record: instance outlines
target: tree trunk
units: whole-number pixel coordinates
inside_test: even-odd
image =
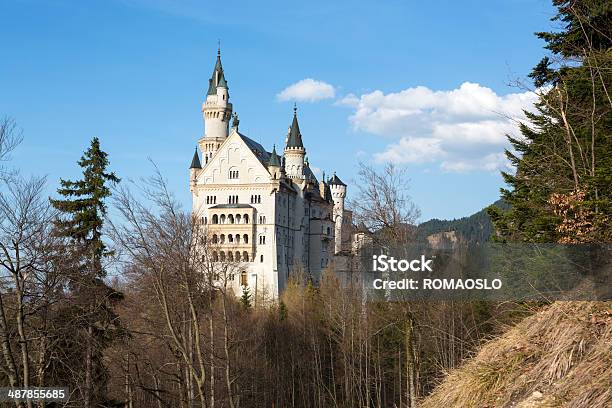
[[[84,408],[90,408],[91,403],[92,377],[92,364],[93,346],[92,341],[93,331],[92,326],[89,322],[87,328],[86,344],[85,367],[85,383],[83,395],[84,401]]]
[[[228,326],[229,324],[227,310],[227,304],[226,293],[223,293],[223,297],[222,301],[224,322],[224,342],[225,364],[225,377],[228,396],[230,408],[234,408],[234,399],[232,390],[231,371],[231,365],[229,347],[229,335]]]
[[[406,323],[405,332],[406,362],[407,398],[408,408],[417,408],[417,392],[416,388],[417,386],[416,363],[414,344],[414,329],[412,317],[409,317],[409,319]]]

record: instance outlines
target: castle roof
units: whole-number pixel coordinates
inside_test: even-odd
[[[270,156],[269,165],[272,166],[280,167],[281,166],[279,157],[276,152],[275,146],[274,144],[272,152]]]
[[[221,61],[220,52],[219,48],[217,55],[217,60],[210,79],[209,80],[209,86],[208,90],[207,95],[215,95],[219,86],[227,88],[227,83],[225,79]]]
[[[198,153],[197,148],[198,147],[196,147],[192,161],[190,167],[190,169],[200,169],[202,168]]]
[[[294,115],[287,142],[287,148],[304,148],[303,144],[301,134],[299,127],[297,116],[297,110],[294,106]]]
[[[267,166],[270,160],[271,153],[266,151],[262,145],[250,138],[238,132],[238,135],[252,151],[260,162],[265,166]]]
[[[329,181],[329,185],[336,185],[345,186],[346,188],[346,184],[342,182],[335,172],[334,172],[333,176]]]

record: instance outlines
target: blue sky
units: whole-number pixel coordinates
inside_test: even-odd
[[[407,168],[411,179],[410,191],[424,219],[466,216],[496,200],[503,184],[498,169],[505,166],[499,156],[505,145],[503,132],[514,132],[511,118],[520,119],[520,108],[528,108],[534,97],[526,90],[507,86],[512,80],[524,77],[543,55],[542,44],[532,32],[550,29],[553,10],[548,0],[432,1],[310,1],[306,2],[242,1],[223,2],[152,0],[67,1],[0,0],[0,116],[11,115],[23,130],[25,139],[12,158],[25,173],[48,175],[50,194],[57,186],[57,179],[78,177],[76,162],[92,137],[97,135],[110,156],[113,170],[124,179],[136,180],[152,172],[148,157],[157,163],[177,197],[189,206],[188,167],[194,147],[203,130],[200,108],[215,60],[217,39],[221,39],[222,57],[234,109],[240,114],[240,130],[270,149],[273,143],[281,145],[291,120],[293,101],[297,100],[302,133],[311,165],[328,173],[335,171],[351,187],[359,160],[378,166],[390,161]],[[309,78],[303,87],[286,88]]]

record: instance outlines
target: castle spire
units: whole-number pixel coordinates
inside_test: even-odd
[[[278,156],[274,144],[273,149],[271,155],[270,154],[269,165],[272,166],[281,167],[279,156]]]
[[[190,167],[190,169],[200,169],[202,168],[197,148],[196,146],[195,150]]]
[[[226,138],[229,133],[229,125],[232,114],[232,107],[227,82],[225,78],[221,59],[220,46],[217,51],[217,56],[215,65],[212,73],[209,79],[209,84],[206,98],[202,106],[203,117],[205,124],[205,137],[210,138]],[[200,148],[206,158],[210,157],[211,150],[217,151],[218,145],[202,144]]]
[[[294,103],[294,115],[287,142],[287,148],[304,148],[302,140],[301,134],[297,117],[297,108]]]

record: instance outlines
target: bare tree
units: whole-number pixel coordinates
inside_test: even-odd
[[[45,182],[45,178],[35,178],[28,180],[15,178],[5,181],[0,197],[0,333],[5,364],[2,368],[6,373],[12,386],[28,387],[34,385],[34,376],[41,382],[48,363],[47,346],[49,333],[44,330],[44,313],[40,314],[53,302],[56,291],[62,286],[62,280],[54,267],[55,240],[51,234],[53,211],[47,199],[41,195]],[[19,348],[19,363],[15,362],[11,347],[12,337],[8,321],[11,316],[16,330],[17,343]],[[35,339],[39,339],[34,350],[32,344]],[[36,317],[37,324],[28,321]],[[26,404],[31,407],[31,401]]]
[[[420,211],[412,201],[408,194],[409,180],[405,168],[400,168],[388,163],[381,171],[360,162],[358,176],[359,180],[355,183],[357,187],[357,193],[355,198],[349,201],[349,206],[354,212],[355,221],[359,223],[363,222],[370,230],[376,232],[375,236],[378,243],[389,242],[396,242],[400,244],[408,242],[412,236],[414,231],[413,227],[420,216]]]
[[[16,122],[11,118],[6,116],[0,120],[0,178],[7,178],[13,173],[8,170],[4,164],[10,159],[10,153],[20,144],[23,139],[22,132],[17,126]]]

